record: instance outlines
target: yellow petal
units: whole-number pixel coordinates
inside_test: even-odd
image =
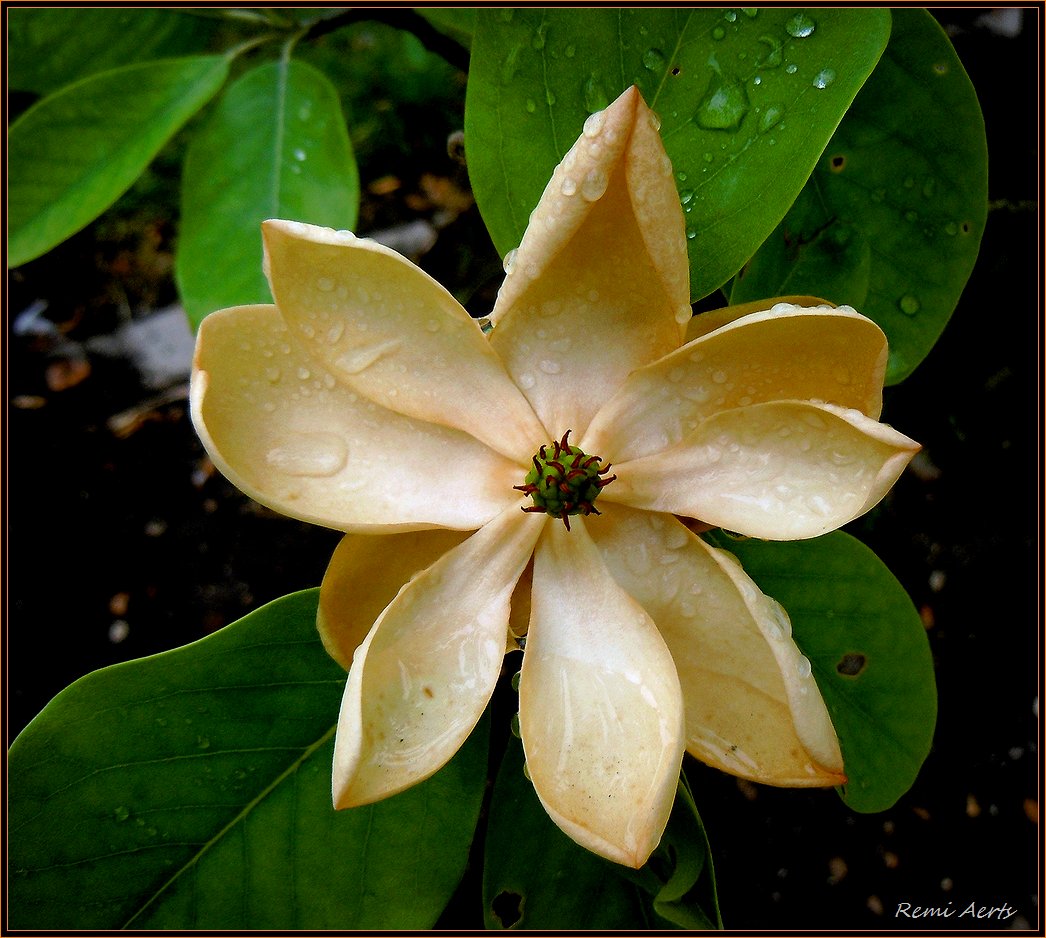
[[[867,511],[885,495],[920,446],[904,435],[853,410],[802,401],[779,401],[736,408],[713,415],[673,449],[614,466],[618,479],[604,490],[600,501],[614,501],[646,509],[684,515],[737,532],[766,539],[802,539],[827,533]]]
[[[470,532],[441,530],[381,535],[348,534],[339,542],[326,571],[320,589],[317,623],[319,634],[328,653],[347,670],[350,666],[354,652],[363,641],[380,614],[409,580],[466,539]]]
[[[445,289],[399,254],[373,241],[353,237],[350,233],[292,222],[272,220],[263,224],[267,271],[275,301],[295,334],[316,360],[352,388],[397,413],[461,429],[522,464],[528,463],[536,443],[546,436],[529,405],[509,379],[478,325]]]
[[[491,317],[496,324],[490,341],[552,435],[558,438],[568,428],[579,438],[594,413],[631,370],[671,351],[682,342],[683,324],[690,318],[689,281],[682,212],[667,158],[648,109],[634,86],[586,123],[586,131],[556,169],[535,210],[502,287]]]
[[[336,809],[366,804],[396,793],[434,774],[454,755],[484,711],[502,667],[512,591],[532,552],[546,518],[511,508],[416,576],[387,607],[355,653],[342,702],[334,755],[333,795]]]
[[[685,341],[689,342],[750,314],[767,310],[778,304],[783,303],[801,307],[818,307],[825,306],[834,308],[836,304],[818,297],[807,295],[790,295],[747,302],[697,314],[687,324]]]
[[[682,701],[674,664],[662,638],[643,609],[612,580],[579,516],[569,532],[559,523],[549,524],[536,552],[531,617],[519,688],[521,734],[528,767],[537,795],[556,824],[582,846],[616,862],[639,868],[657,845],[667,822],[676,790],[683,748]]]
[[[790,623],[781,606],[761,593],[730,553],[710,547],[673,517],[611,504],[589,528],[611,574],[643,607],[657,625],[672,654],[681,682],[686,718],[687,750],[703,761],[727,772],[767,784],[797,787],[836,785],[845,781],[837,737],[807,661],[790,637]]]
[[[663,358],[632,373],[617,394],[601,409],[580,446],[588,452],[611,454],[616,464],[656,452],[678,444],[704,418],[722,410],[768,401],[814,399],[856,409],[875,419],[880,415],[888,348],[886,337],[878,325],[848,307],[808,309],[782,303],[768,310],[752,313],[687,344]]]
[[[190,392],[193,421],[206,449],[221,472],[247,495],[285,515],[343,530],[413,530],[435,526],[465,529],[478,528],[520,497],[511,487],[519,482],[519,467],[463,432],[392,413],[341,384],[294,341],[275,306],[247,306],[218,311],[205,318],[198,335]]]

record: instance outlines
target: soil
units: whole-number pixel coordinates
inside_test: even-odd
[[[942,340],[908,382],[887,390],[885,416],[926,447],[884,504],[850,529],[876,551],[904,584],[924,619],[937,669],[940,711],[933,751],[912,790],[883,815],[855,815],[833,793],[778,790],[743,783],[695,764],[690,776],[713,846],[723,917],[730,927],[792,929],[1037,927],[1039,874],[1038,581],[1038,348],[1036,63],[1039,12],[1025,9],[1022,31],[1007,37],[978,24],[982,11],[940,11],[982,99],[991,149],[990,216],[976,270]],[[160,164],[149,192],[138,191],[64,246],[11,274],[8,340],[8,735],[12,737],[62,688],[89,670],[174,647],[210,633],[279,595],[318,584],[339,534],[280,517],[245,498],[213,470],[188,421],[184,376],[161,388],[146,385],[132,360],[95,341],[176,301],[171,272],[177,166]],[[488,311],[501,270],[454,156],[428,145],[393,166],[361,165],[366,192],[360,230],[424,221],[438,237],[419,262],[443,283],[470,285],[466,304],[477,317]],[[912,920],[897,912],[904,903],[964,911],[972,904],[1016,910],[1004,924],[965,917]],[[481,927],[478,912],[456,902],[447,928]],[[461,126],[451,122],[428,133],[445,137]],[[36,316],[21,316],[37,300],[47,304]]]

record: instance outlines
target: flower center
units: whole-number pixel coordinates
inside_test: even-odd
[[[523,484],[513,487],[532,497],[533,505],[521,509],[527,512],[543,512],[560,519],[569,531],[569,516],[579,514],[600,514],[593,504],[603,488],[615,480],[616,476],[607,476],[611,465],[601,466],[601,457],[587,455],[579,448],[568,443],[569,429],[558,442],[542,445],[532,458],[533,467],[526,476]]]

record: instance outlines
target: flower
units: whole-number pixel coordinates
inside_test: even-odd
[[[264,223],[265,265],[276,304],[219,310],[201,324],[191,390],[193,420],[217,467],[243,491],[280,512],[345,531],[321,586],[319,628],[328,651],[349,670],[337,731],[332,783],[336,808],[375,802],[429,777],[450,759],[483,714],[515,635],[527,634],[519,687],[519,728],[534,789],[553,820],[578,843],[619,863],[640,867],[658,843],[670,812],[684,750],[728,772],[773,785],[824,786],[844,781],[841,750],[829,715],[780,605],[761,593],[730,554],[707,545],[681,518],[766,539],[809,538],[832,530],[877,504],[919,447],[879,421],[887,342],[878,326],[846,307],[781,303],[692,317],[682,213],[655,119],[633,87],[585,122],[584,133],[554,172],[518,249],[508,259],[488,338],[448,292],[392,250],[346,233],[285,221]]]

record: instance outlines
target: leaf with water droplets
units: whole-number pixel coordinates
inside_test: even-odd
[[[271,299],[261,267],[261,222],[268,218],[287,218],[346,230],[355,224],[359,200],[358,173],[336,90],[322,73],[302,62],[270,62],[249,71],[228,89],[209,121],[194,138],[187,154],[183,180],[181,225],[176,262],[176,274],[183,303],[194,326],[216,309]]]
[[[91,673],[58,695],[12,745],[9,761],[9,856],[14,874],[8,896],[11,927],[62,931],[117,928],[230,930],[431,929],[463,873],[485,785],[487,756],[484,723],[444,769],[412,790],[371,806],[334,813],[330,790],[333,735],[346,674],[324,652],[315,629],[317,590],[285,596],[201,641],[167,653]]]
[[[692,194],[685,202],[693,299],[706,295],[732,277],[777,225],[807,180],[823,148],[886,45],[890,12],[870,9],[818,9],[810,13],[768,8],[749,14],[711,9],[518,9],[507,22],[496,10],[477,9],[466,108],[466,134],[470,142],[469,170],[479,206],[494,241],[502,254],[517,245],[554,167],[578,137],[589,114],[603,108],[634,82],[662,121],[660,132],[680,187]]]
[[[887,810],[912,784],[930,749],[936,718],[936,692],[931,655],[923,624],[905,591],[878,557],[856,539],[840,531],[806,541],[780,542],[718,540],[734,554],[762,590],[783,604],[792,622],[794,639],[807,658],[840,739],[848,782],[841,791],[842,798],[854,811],[869,812]]]
[[[890,42],[882,58],[829,143],[801,197],[734,284],[730,300],[735,303],[786,291],[813,294],[854,306],[882,326],[891,344],[886,383],[895,384],[909,375],[932,348],[951,315],[976,259],[987,213],[987,154],[983,123],[976,94],[947,37],[926,11],[896,8]],[[811,80],[818,93],[831,93],[834,87],[824,67]],[[851,246],[840,251],[840,238]]]

